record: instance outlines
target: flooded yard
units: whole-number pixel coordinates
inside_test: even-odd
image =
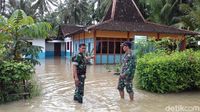
[[[106,70],[104,66],[100,65],[89,65],[87,69],[87,76],[85,86],[85,94],[83,104],[78,103],[73,101],[74,87],[74,83],[71,72],[71,64],[65,59],[48,59],[44,60],[41,60],[41,65],[36,67],[36,77],[41,88],[41,95],[30,100],[23,100],[2,105],[0,105],[0,112],[196,112],[200,111],[200,92],[197,91],[193,92],[187,92],[175,94],[157,94],[148,92],[134,88],[135,96],[135,101],[130,103],[129,98],[127,92],[125,95],[125,99],[123,100],[120,99],[118,92],[116,88],[118,79],[118,76],[113,75]]]

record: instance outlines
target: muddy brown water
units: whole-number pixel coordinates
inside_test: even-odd
[[[130,103],[129,98],[127,92],[125,95],[125,99],[121,100],[118,93],[116,87],[118,79],[118,76],[113,75],[107,71],[103,65],[92,65],[88,66],[87,71],[87,75],[85,87],[85,94],[83,104],[78,103],[73,101],[74,87],[74,82],[72,78],[71,69],[71,64],[65,59],[49,59],[41,60],[41,66],[36,66],[36,77],[41,88],[41,95],[32,99],[28,100],[23,100],[5,104],[0,105],[0,112],[200,112],[200,91],[187,92],[175,94],[157,94],[148,92],[134,88],[135,96],[135,101]]]

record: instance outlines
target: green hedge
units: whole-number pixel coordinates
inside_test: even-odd
[[[32,64],[25,62],[6,61],[5,61],[1,61],[3,62],[0,62],[0,104],[3,103],[18,100],[24,98],[24,94],[27,93],[31,93],[31,90],[33,87],[30,82],[31,79],[34,72],[34,67]],[[23,84],[26,82],[26,85]]]
[[[160,93],[176,92],[180,92],[189,89],[200,88],[200,52],[195,52],[191,50],[186,50],[188,51],[180,52],[174,52],[170,54],[166,54],[165,52],[160,51],[147,54],[143,57],[139,59],[138,58],[137,65],[136,82],[138,87],[144,89],[148,91]]]

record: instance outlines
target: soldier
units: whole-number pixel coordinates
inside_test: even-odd
[[[79,53],[72,58],[73,70],[73,76],[75,83],[75,87],[76,87],[75,91],[74,100],[80,102],[78,103],[82,103],[83,102],[84,90],[84,84],[86,76],[86,60],[89,59],[94,58],[92,57],[87,57],[84,55],[86,47],[86,45],[84,44],[80,44],[79,47]]]
[[[131,46],[132,46],[131,42],[125,41],[127,42],[122,43],[123,51],[124,49],[125,53],[122,61],[122,66],[119,79],[118,84],[118,88],[121,98],[124,99],[124,87],[126,87],[126,89],[129,94],[130,100],[133,101],[134,97],[134,93],[132,87],[133,87],[132,83],[134,75],[135,69],[135,60],[134,56],[131,51]]]

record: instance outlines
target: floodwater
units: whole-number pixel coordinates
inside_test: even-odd
[[[104,66],[100,65],[92,65],[88,66],[87,73],[85,88],[85,94],[83,104],[78,103],[73,101],[74,87],[74,82],[72,78],[71,70],[71,66],[69,62],[65,59],[48,59],[44,60],[41,60],[41,66],[36,66],[36,77],[41,88],[41,95],[30,100],[23,100],[2,105],[0,105],[0,112],[200,112],[200,92],[187,92],[175,94],[157,94],[139,90],[134,87],[135,95],[135,101],[130,102],[127,94],[125,94],[125,99],[123,100],[120,99],[118,92],[116,88],[118,77],[107,71]]]

